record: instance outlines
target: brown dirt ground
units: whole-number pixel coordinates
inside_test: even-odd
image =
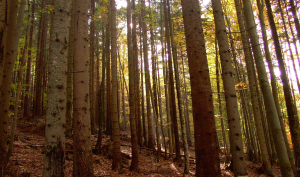
[[[100,154],[100,155],[93,154],[94,174],[96,176],[149,176],[153,177],[166,176],[183,176],[184,162],[174,162],[172,156],[166,161],[162,156],[157,164],[154,152],[148,149],[142,148],[140,149],[139,158],[139,171],[129,171],[131,151],[130,132],[121,131],[121,150],[123,154],[123,168],[118,172],[111,170],[112,159],[110,155],[104,155]],[[43,119],[39,119],[34,122],[19,121],[14,144],[13,152],[6,169],[8,176],[17,177],[15,176],[33,177],[42,176],[43,163],[44,135],[44,123]],[[72,176],[72,139],[67,139],[66,146],[67,153],[66,158],[66,172],[67,176]],[[256,164],[246,160],[248,171],[248,176],[253,177],[258,177],[267,176],[260,173],[260,164]],[[195,158],[193,149],[190,149],[190,168],[191,174],[186,176],[195,176]],[[221,163],[222,176],[227,176],[225,177],[233,176],[233,173],[225,167],[224,163]],[[273,174],[277,177],[281,177],[279,166],[275,164],[273,167]],[[108,147],[111,142],[109,137],[104,134],[103,137],[103,146]],[[96,145],[97,135],[92,135],[92,143],[93,147]],[[224,156],[220,155],[221,162]]]

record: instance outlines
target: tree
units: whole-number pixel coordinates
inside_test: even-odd
[[[178,126],[176,112],[175,90],[174,85],[173,72],[173,68],[171,52],[172,48],[171,50],[170,32],[172,27],[168,24],[170,24],[169,21],[171,20],[169,6],[169,2],[168,0],[164,0],[164,10],[166,25],[166,38],[168,53],[168,64],[169,88],[170,108],[170,116],[172,124],[172,128],[174,132],[175,140],[175,146],[176,156],[176,160],[180,160],[181,157],[180,152],[180,146],[179,139]]]
[[[5,44],[7,31],[6,31],[8,19],[7,12],[8,4],[7,0],[1,0],[0,3],[0,37],[0,87],[1,87],[3,76],[4,57],[5,48]]]
[[[29,86],[31,82],[31,67],[32,56],[33,38],[34,21],[35,17],[35,8],[36,4],[35,0],[33,0],[31,5],[32,7],[31,11],[32,15],[30,16],[31,18],[30,34],[28,48],[29,48],[28,53],[28,57],[26,73],[26,90],[27,94],[25,95],[24,106],[24,117],[27,117],[28,121],[29,120],[32,118],[29,116],[30,98],[30,93],[29,95],[30,86]]]
[[[281,73],[281,79],[283,84],[283,88],[285,99],[288,116],[289,123],[291,136],[292,138],[293,147],[295,159],[295,166],[297,170],[300,166],[300,132],[299,128],[300,128],[298,115],[296,106],[294,104],[292,96],[288,78],[284,63],[280,45],[277,31],[276,30],[275,22],[274,20],[270,2],[271,1],[267,0],[265,2],[266,4],[267,12],[270,25],[273,39],[274,40],[275,50],[277,58],[279,64],[279,68]]]
[[[89,6],[89,0],[75,0],[75,20],[76,24],[74,30],[74,34],[75,38],[74,43],[74,87],[73,91],[74,99],[73,106],[74,104],[73,129],[74,153],[73,172],[73,176],[77,177],[82,176],[93,176],[93,166],[91,146],[91,131],[89,106],[89,85],[88,81],[89,75],[88,47],[89,44],[88,39],[88,22],[89,16],[88,12]]]
[[[51,50],[51,57],[49,63],[48,97],[46,119],[45,140],[46,138],[45,147],[45,152],[44,165],[43,176],[65,176],[65,139],[66,109],[66,101],[67,75],[68,47],[69,43],[68,39],[70,22],[70,14],[68,10],[70,9],[70,1],[68,0],[63,1],[57,0],[54,3],[53,32],[51,40],[52,45]]]
[[[136,114],[136,110],[135,106],[136,106],[135,102],[136,98],[135,97],[135,68],[133,54],[132,39],[131,26],[130,28],[131,20],[131,4],[130,0],[127,0],[127,33],[128,61],[129,81],[129,92],[130,96],[129,96],[130,116],[130,125],[131,133],[132,153],[132,160],[130,168],[130,170],[137,170],[138,166],[138,147],[136,123],[136,118],[137,120]]]
[[[120,132],[119,127],[117,103],[118,88],[117,63],[117,34],[116,13],[116,7],[115,0],[111,0],[111,30],[111,70],[112,80],[111,109],[112,133],[113,143],[113,160],[112,169],[118,171],[120,170],[121,165],[121,161],[120,140]]]
[[[187,50],[190,76],[192,101],[193,111],[195,143],[195,153],[197,161],[196,168],[196,176],[221,176],[219,154],[218,140],[217,138],[213,107],[212,93],[207,60],[202,23],[200,16],[199,0],[184,0],[186,1],[181,1],[182,7]]]
[[[263,59],[259,41],[255,26],[253,15],[252,7],[250,1],[244,0],[244,12],[245,20],[247,25],[247,29],[249,29],[249,38],[250,36],[256,66],[261,90],[262,90],[264,101],[266,113],[269,125],[270,125],[272,132],[273,139],[278,157],[280,167],[282,175],[287,176],[293,176],[293,172],[288,158],[287,151],[285,144],[276,108],[273,95],[269,85],[269,83]]]
[[[142,0],[141,3],[142,4],[141,15],[143,19],[142,24],[143,42],[144,63],[145,73],[146,94],[147,110],[148,129],[148,147],[152,149],[154,149],[154,141],[152,129],[151,107],[150,100],[151,95],[150,76],[149,71],[148,54],[147,35],[146,23],[145,21],[147,17],[146,18],[145,7],[145,2],[146,1]]]
[[[230,139],[231,151],[232,155],[233,169],[235,176],[242,176],[247,175],[246,166],[245,162],[243,149],[241,128],[240,123],[240,119],[238,109],[237,99],[233,75],[233,68],[231,64],[231,57],[226,30],[225,22],[223,16],[221,0],[213,0],[212,3],[216,31],[216,36],[218,41],[219,49],[219,53],[221,62],[222,72],[223,85],[225,93],[225,97],[227,112],[228,121],[230,132]]]
[[[5,162],[5,158],[7,151],[7,133],[9,105],[10,99],[11,85],[11,81],[12,73],[14,65],[16,53],[20,32],[19,32],[21,28],[16,28],[17,24],[18,0],[12,0],[8,8],[9,12],[9,24],[7,27],[7,36],[9,36],[12,38],[6,38],[5,45],[6,49],[4,53],[4,59],[3,78],[1,87],[0,108],[0,116],[1,114],[0,123],[0,175],[2,175],[5,173],[3,171]],[[23,21],[23,16],[22,19]]]
[[[92,134],[95,134],[96,129],[95,120],[95,104],[94,95],[95,97],[94,90],[94,62],[95,42],[95,0],[91,0],[90,5],[91,3],[91,13],[90,32],[90,55],[89,53],[90,59],[89,57],[90,63],[89,73],[90,75],[89,79],[90,89],[90,108],[91,126],[91,130]]]

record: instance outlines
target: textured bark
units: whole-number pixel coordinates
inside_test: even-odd
[[[7,28],[7,35],[10,38],[6,38],[5,44],[6,48],[6,52],[4,54],[4,58],[3,79],[1,88],[0,109],[0,116],[1,114],[0,121],[0,176],[2,176],[4,168],[4,164],[5,158],[7,151],[7,133],[9,105],[10,101],[11,84],[12,72],[14,67],[16,52],[17,54],[17,49],[20,32],[18,32],[21,28],[16,27],[18,7],[18,0],[11,0],[9,8],[8,6],[9,12],[9,24]]]
[[[89,75],[88,47],[89,43],[88,38],[88,22],[89,16],[88,12],[89,6],[89,0],[75,0],[75,22],[74,34],[75,38],[74,43],[74,89],[73,87],[74,100],[73,105],[74,105],[73,128],[74,153],[73,170],[73,176],[77,177],[88,176],[93,176],[93,166],[91,146],[90,107],[89,102],[89,85],[88,81]]]
[[[249,31],[249,35],[251,39],[251,42],[254,54],[255,62],[258,74],[259,83],[263,94],[266,113],[269,125],[270,125],[276,150],[282,175],[285,176],[293,176],[293,172],[288,158],[287,150],[285,145],[281,127],[280,124],[278,115],[276,110],[276,106],[274,100],[270,87],[263,59],[259,41],[255,26],[253,15],[252,7],[250,1],[243,0],[245,20]]]
[[[226,104],[230,138],[232,158],[233,164],[233,171],[235,176],[242,176],[247,175],[246,165],[245,162],[243,149],[242,135],[241,131],[240,118],[238,110],[237,98],[235,89],[235,85],[233,75],[234,71],[231,62],[232,62],[230,50],[228,43],[228,40],[224,18],[223,19],[222,5],[220,0],[212,0],[212,4],[215,24],[216,30],[216,35],[218,42],[220,59],[221,61],[222,73],[223,85],[225,93],[225,98]]]
[[[131,24],[131,5],[130,0],[127,0],[127,37],[128,57],[128,61],[129,81],[129,94],[130,118],[130,126],[131,134],[132,154],[132,159],[130,167],[130,170],[137,170],[138,168],[138,146],[136,128],[136,118],[137,120],[136,114],[136,110],[135,105],[136,107],[135,100],[135,68],[133,56],[132,47],[132,36],[130,24]]]
[[[147,36],[146,22],[145,21],[147,17],[145,11],[145,1],[143,0],[141,1],[142,7],[141,14],[143,19],[142,23],[143,41],[143,45],[144,61],[145,75],[146,93],[147,111],[148,130],[148,147],[152,149],[155,149],[154,142],[152,126],[151,109],[150,99],[151,95],[150,77],[149,70],[148,55]]]
[[[214,115],[212,93],[207,60],[203,30],[200,15],[199,0],[186,0],[181,2],[182,6],[184,25],[188,58],[190,69],[190,74],[191,90],[194,122],[195,152],[197,161],[196,164],[196,176],[221,176],[218,141],[217,136]]]
[[[53,34],[51,40],[52,45],[51,50],[51,57],[49,61],[50,66],[49,69],[48,92],[48,98],[46,119],[45,140],[45,154],[44,161],[43,176],[65,176],[65,135],[66,113],[67,81],[68,49],[69,43],[68,39],[69,35],[70,18],[70,14],[68,10],[70,9],[70,0],[60,1],[61,0],[56,0],[54,6],[53,30]]]

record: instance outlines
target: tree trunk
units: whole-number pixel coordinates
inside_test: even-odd
[[[285,66],[282,55],[279,41],[278,36],[276,29],[275,23],[272,12],[271,5],[269,0],[265,0],[266,4],[268,17],[271,28],[273,40],[274,40],[276,54],[279,65],[279,68],[281,72],[281,79],[283,84],[283,88],[286,104],[290,129],[293,145],[294,154],[295,158],[295,165],[296,169],[300,168],[300,138],[299,121],[297,113],[297,109],[294,104],[289,84],[288,77],[286,71]]]
[[[250,1],[244,0],[244,8],[245,20],[247,24],[249,31],[249,35],[251,39],[251,42],[254,54],[255,61],[257,69],[260,86],[263,94],[265,106],[266,113],[268,121],[272,130],[273,138],[278,157],[281,172],[283,176],[293,176],[293,172],[288,158],[286,146],[285,146],[282,132],[273,96],[270,88],[266,71],[265,66],[263,59],[259,41],[255,26],[253,15],[252,7]]]
[[[131,26],[130,28],[131,20],[131,5],[130,0],[127,0],[127,37],[128,57],[128,61],[129,81],[129,91],[130,97],[129,95],[130,117],[130,124],[131,134],[132,154],[132,159],[131,163],[130,170],[137,170],[138,168],[138,146],[136,128],[136,118],[137,120],[136,114],[136,110],[135,105],[136,107],[135,100],[135,68],[132,50],[132,45]]]
[[[89,0],[75,0],[75,20],[76,24],[74,30],[74,34],[75,38],[74,43],[74,90],[73,88],[74,100],[73,104],[74,106],[74,112],[73,131],[74,151],[73,172],[73,176],[77,177],[88,176],[93,176],[93,166],[91,146],[91,133],[89,95],[89,85],[88,81],[89,75],[88,47],[89,43],[88,38],[88,22],[89,16],[88,12],[89,6]]]
[[[4,59],[3,78],[1,87],[0,110],[0,116],[1,114],[0,121],[0,176],[4,176],[4,171],[5,158],[7,151],[7,135],[8,121],[9,115],[8,117],[10,99],[11,85],[12,72],[14,67],[15,58],[17,51],[18,43],[20,35],[21,25],[17,25],[18,0],[11,0],[10,5],[8,8],[9,12],[9,24],[7,28],[7,35],[10,38],[6,38],[5,44],[6,50],[5,48]],[[18,22],[22,24],[19,20],[20,16],[22,20],[24,19],[19,12]]]
[[[186,0],[181,2],[182,6],[184,25],[189,66],[190,66],[190,74],[191,90],[193,110],[195,143],[195,153],[197,161],[196,168],[196,176],[221,176],[218,141],[217,136],[214,115],[212,93],[207,60],[203,30],[200,15],[199,0]]]
[[[8,5],[9,1],[5,0],[1,0],[0,3],[0,38],[0,87],[1,87],[3,76],[4,59],[5,45],[6,37],[7,33],[6,28],[7,30],[8,21],[8,17],[7,10],[9,6]]]
[[[180,160],[181,156],[180,151],[180,147],[179,136],[177,119],[176,112],[176,103],[175,92],[173,74],[173,69],[171,53],[171,48],[170,33],[170,29],[172,28],[169,21],[171,20],[170,13],[170,9],[169,2],[168,0],[164,0],[164,5],[165,9],[164,10],[166,25],[166,34],[165,32],[168,50],[168,59],[169,79],[169,87],[170,107],[170,117],[172,121],[172,127],[174,131],[175,141],[176,160]]]
[[[27,117],[27,120],[31,120],[32,118],[30,115],[30,93],[29,95],[31,80],[31,67],[32,54],[33,38],[33,34],[35,14],[35,4],[36,4],[35,0],[32,1],[31,18],[31,24],[30,31],[29,44],[28,49],[29,47],[28,53],[28,57],[26,73],[26,87],[24,105],[24,117]]]
[[[65,176],[65,137],[66,109],[65,110],[66,103],[66,99],[67,95],[66,90],[67,83],[68,51],[69,41],[65,41],[69,36],[69,32],[70,20],[69,22],[70,15],[69,11],[66,11],[66,9],[70,9],[70,1],[68,0],[62,1],[56,0],[54,6],[53,30],[53,34],[51,40],[52,45],[51,50],[51,57],[49,61],[50,66],[49,69],[48,92],[48,98],[46,119],[45,140],[45,156],[44,161],[43,176]]]
[[[152,149],[155,149],[153,134],[152,125],[151,110],[151,106],[150,102],[151,92],[150,87],[151,89],[150,82],[149,66],[148,59],[148,52],[147,39],[147,35],[146,22],[144,21],[147,17],[145,11],[145,1],[143,0],[141,1],[142,7],[141,14],[143,19],[144,19],[142,23],[143,41],[144,62],[145,74],[146,93],[147,111],[148,129],[148,147]]]
[[[95,61],[94,63],[95,41],[95,0],[91,0],[90,2],[91,6],[90,11],[91,15],[90,28],[90,51],[89,58],[90,62],[89,73],[89,80],[90,88],[89,86],[90,92],[90,109],[91,127],[91,133],[94,134],[95,134],[96,129],[95,116],[95,103],[94,96],[95,98],[94,89],[94,69]]]
[[[230,49],[228,44],[228,40],[224,18],[223,19],[222,5],[220,0],[213,0],[212,3],[215,24],[216,30],[216,35],[218,42],[220,59],[221,61],[222,73],[223,85],[225,93],[225,97],[227,112],[228,122],[229,126],[229,130],[231,141],[230,140],[231,146],[232,159],[233,167],[233,171],[235,176],[242,176],[247,175],[246,165],[245,163],[242,140],[242,136],[240,122],[240,118],[238,110],[237,99],[234,80],[233,75],[234,70],[231,64],[231,58]]]
[[[111,6],[111,64],[112,84],[111,105],[111,116],[112,128],[113,148],[113,158],[112,169],[118,171],[120,170],[121,165],[121,161],[120,140],[120,135],[118,118],[117,101],[118,90],[117,89],[117,38],[117,34],[116,13],[116,7],[115,0],[111,0],[110,4]]]
[[[15,100],[14,112],[13,123],[11,127],[11,133],[8,151],[6,157],[6,166],[8,162],[12,152],[13,146],[14,141],[15,137],[17,122],[19,106],[19,104],[21,93],[21,89],[23,76],[23,72],[25,64],[25,59],[27,50],[28,42],[28,38],[30,17],[29,17],[30,15],[28,15],[28,18],[26,31],[25,42],[23,50],[21,49],[22,56],[21,57],[19,63],[20,68],[18,74],[18,79],[17,90]],[[20,9],[25,9],[26,4],[26,0],[22,0],[21,2]],[[28,8],[30,9],[29,3],[28,4]],[[30,14],[30,10],[29,9],[29,13],[27,14]]]
[[[73,62],[74,54],[74,37],[75,17],[75,13],[74,8],[75,10],[74,4],[75,6],[75,1],[73,0],[71,3],[71,18],[69,32],[69,38],[68,57],[68,63],[67,82],[67,97],[66,124],[66,136],[71,137],[72,135],[72,122],[73,114],[72,116],[73,106],[73,66],[74,60]]]

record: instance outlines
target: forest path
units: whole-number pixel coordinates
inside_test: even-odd
[[[164,176],[183,176],[184,165],[184,161],[179,162],[175,162],[171,156],[166,161],[164,158],[164,153],[162,153],[158,163],[157,161],[156,152],[145,148],[140,148],[139,155],[139,171],[129,171],[129,167],[131,162],[131,152],[130,131],[121,131],[121,149],[123,158],[122,169],[118,172],[111,170],[112,158],[112,154],[110,154],[111,142],[109,136],[103,134],[103,154],[98,154],[100,155],[93,154],[94,174],[96,176],[149,176],[153,177]],[[19,176],[30,177],[42,176],[43,165],[44,135],[45,137],[44,126],[44,121],[41,119],[37,119],[34,123],[25,121],[19,121],[12,155],[7,167],[8,176]],[[73,141],[71,138],[67,138],[66,145],[66,176],[72,176],[73,162],[72,145]],[[249,161],[246,161],[247,165],[249,177],[256,176],[261,177],[265,175],[259,173],[260,171],[260,166]],[[191,174],[186,176],[195,176],[195,161],[194,150],[190,147],[190,170]],[[233,176],[233,173],[229,170],[225,169],[223,163],[221,163],[222,176]],[[278,165],[273,165],[273,172],[276,177],[281,177]],[[97,135],[92,135],[92,147],[95,147],[97,140]],[[220,156],[222,162],[223,157]]]

